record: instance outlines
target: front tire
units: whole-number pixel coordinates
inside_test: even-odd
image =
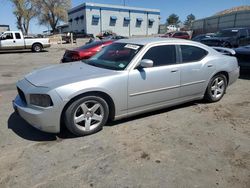
[[[76,100],[69,105],[65,112],[65,114],[64,118],[65,124],[69,131],[78,136],[82,136],[92,134],[97,132],[101,130],[104,124],[107,122],[109,114],[109,108],[107,102],[102,98],[98,96],[86,96]]]
[[[217,74],[211,79],[206,90],[205,97],[205,99],[209,102],[216,102],[220,100],[223,96],[225,93],[227,85],[227,80],[225,76],[226,75],[221,74]]]

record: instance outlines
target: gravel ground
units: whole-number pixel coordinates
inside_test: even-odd
[[[110,188],[117,187],[184,187],[192,188],[196,187],[207,188],[215,187],[232,188],[250,188],[250,76],[245,74],[234,84],[228,88],[227,93],[220,102],[209,104],[199,101],[138,116],[120,121],[111,122],[99,133],[84,137],[74,137],[66,131],[57,135],[40,132],[29,125],[13,112],[11,102],[17,93],[15,87],[16,81],[32,70],[47,65],[59,63],[65,48],[72,48],[76,46],[56,45],[42,53],[21,52],[15,53],[0,53],[0,162],[0,187],[106,187]]]

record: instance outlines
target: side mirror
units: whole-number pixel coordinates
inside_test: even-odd
[[[149,59],[143,59],[142,61],[141,59],[139,66],[143,68],[153,67],[153,61]]]

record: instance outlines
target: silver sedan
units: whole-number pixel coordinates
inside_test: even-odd
[[[239,73],[238,63],[235,57],[222,54],[211,48],[202,44],[186,40],[176,39],[148,38],[140,39],[128,39],[120,40],[107,47],[90,59],[85,61],[65,64],[60,64],[37,70],[27,75],[17,83],[18,94],[13,103],[14,108],[22,118],[35,127],[43,131],[55,133],[60,132],[61,125],[65,124],[69,131],[80,136],[94,133],[102,129],[108,119],[115,120],[154,110],[160,109],[198,99],[205,99],[210,102],[215,102],[220,100],[223,96],[228,86],[237,80]]]

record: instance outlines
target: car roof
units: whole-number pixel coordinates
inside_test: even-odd
[[[152,38],[136,38],[126,39],[122,39],[115,42],[124,43],[130,43],[134,44],[143,45],[159,43],[163,42],[166,43],[182,43],[182,42],[186,44],[188,43],[189,44],[197,44],[197,42],[194,42],[189,40],[174,38],[167,38],[156,37]]]

